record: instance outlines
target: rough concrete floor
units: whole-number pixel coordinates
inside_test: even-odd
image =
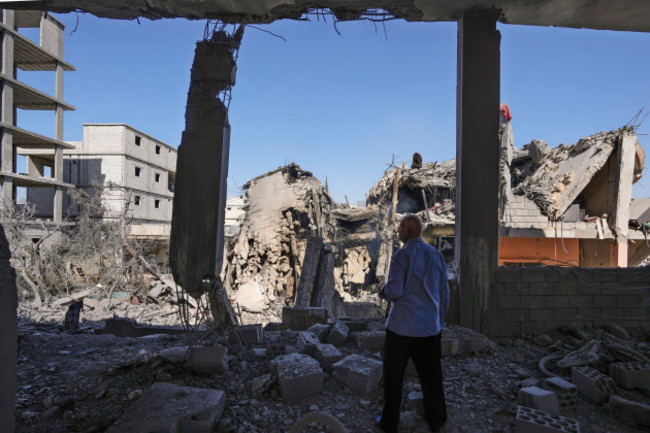
[[[223,432],[286,432],[301,416],[312,410],[326,411],[335,416],[352,432],[373,432],[373,416],[380,412],[382,401],[381,386],[368,395],[351,394],[326,374],[324,392],[295,402],[279,399],[277,385],[273,385],[262,396],[252,398],[246,391],[246,384],[252,379],[269,372],[268,359],[256,358],[251,350],[240,351],[231,359],[229,372],[211,375],[196,375],[179,366],[163,362],[156,356],[160,349],[188,344],[186,336],[153,336],[138,338],[122,338],[91,333],[98,324],[86,323],[80,333],[73,334],[63,333],[57,324],[35,323],[20,319],[18,365],[17,432],[102,432],[137,398],[141,391],[157,381],[173,382],[180,385],[220,389],[227,393],[227,407],[216,431]],[[465,358],[445,357],[443,361],[449,420],[444,432],[514,432],[514,416],[516,408],[516,393],[527,376],[542,379],[536,365],[547,349],[524,340],[514,340],[503,344],[491,344],[489,351]],[[613,432],[644,432],[648,429],[624,424],[597,405],[579,397],[577,410],[564,413],[579,420],[582,432],[608,433]],[[295,331],[265,332],[265,344],[295,343]],[[426,432],[425,425],[419,415],[412,413],[401,432]],[[551,337],[578,348],[581,342],[571,335],[557,334]],[[650,399],[636,392],[622,392],[622,396],[647,403]],[[417,379],[407,378],[404,395],[418,388]],[[357,351],[351,341],[342,348],[344,355]],[[311,426],[307,431],[325,431],[316,426]],[[365,355],[380,359],[379,353]]]

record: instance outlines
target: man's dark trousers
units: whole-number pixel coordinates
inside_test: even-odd
[[[447,417],[442,376],[441,357],[441,333],[430,337],[412,337],[402,336],[390,331],[386,330],[383,371],[384,395],[384,406],[380,426],[384,432],[397,432],[402,394],[403,377],[410,357],[412,358],[420,380],[424,401],[424,412],[426,420],[432,430],[436,429],[445,423]]]

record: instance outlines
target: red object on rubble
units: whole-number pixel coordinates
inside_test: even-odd
[[[501,113],[507,121],[511,121],[512,117],[510,109],[507,103],[502,103],[499,108]]]

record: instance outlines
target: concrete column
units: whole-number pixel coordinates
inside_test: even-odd
[[[27,169],[27,174],[34,177],[40,177],[44,176],[44,165],[41,159],[30,155],[26,155]]]
[[[459,321],[461,325],[480,331],[487,327],[489,295],[494,292],[494,278],[498,260],[498,240],[499,128],[500,60],[500,34],[496,29],[496,14],[491,11],[480,11],[465,14],[458,22],[457,119],[456,234],[456,259],[459,288]]]
[[[54,191],[53,210],[53,216],[54,222],[58,223],[62,222],[63,196],[63,187],[57,186]],[[63,182],[63,148],[57,145],[55,149],[55,154],[53,172],[54,179],[58,182]],[[64,111],[62,105],[57,105],[55,113],[55,139],[59,140],[63,140]],[[55,96],[58,101],[63,101],[63,82],[64,70],[62,64],[57,61],[56,74]],[[62,41],[59,41],[60,50],[60,56],[62,53]]]
[[[9,130],[2,128],[0,131],[0,170],[4,172],[14,173],[14,160],[13,133]],[[0,68],[1,72],[10,77],[14,77],[14,41],[13,36],[7,32],[2,32],[2,56]],[[6,81],[2,83],[2,88],[0,97],[1,101],[0,121],[10,125],[14,125],[13,86]],[[14,200],[14,192],[13,179],[5,177],[0,194],[3,202],[8,203]],[[10,10],[3,10],[3,23],[11,28],[14,26],[14,11]]]
[[[239,46],[243,29],[231,38],[223,32],[216,33],[211,41],[202,41],[197,44],[192,70],[186,110],[186,125],[178,151],[176,183],[173,207],[170,246],[170,263],[175,281],[183,287],[186,292],[196,298],[202,295],[206,287],[205,280],[219,275],[222,267],[226,194],[227,190],[228,163],[230,140],[230,130],[227,108],[219,98],[220,93],[234,85],[235,67],[234,52]]]

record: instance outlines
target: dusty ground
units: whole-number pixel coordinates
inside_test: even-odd
[[[382,403],[381,386],[365,397],[350,393],[326,374],[324,393],[296,401],[287,401],[279,398],[277,384],[272,385],[262,396],[251,398],[245,387],[251,379],[269,372],[268,359],[256,357],[251,350],[231,350],[230,372],[208,375],[193,374],[180,366],[162,361],[157,355],[160,349],[187,344],[187,336],[156,335],[138,338],[126,338],[94,334],[94,330],[104,326],[99,322],[85,322],[78,333],[64,333],[57,323],[35,323],[23,318],[19,320],[18,386],[16,415],[18,432],[102,432],[137,398],[141,391],[157,381],[173,382],[180,385],[220,389],[227,393],[227,405],[217,431],[226,432],[286,432],[305,413],[316,410],[328,412],[338,418],[350,432],[373,432],[373,416],[380,412]],[[516,394],[524,377],[543,379],[536,362],[550,349],[525,340],[514,340],[501,344],[491,344],[488,351],[468,357],[444,357],[443,363],[449,420],[444,432],[514,432]],[[627,425],[598,406],[579,396],[577,409],[563,413],[579,420],[582,433],[645,432],[644,428]],[[405,401],[404,431],[425,432],[425,424],[415,410],[408,408]],[[265,344],[281,343],[294,344],[296,334],[293,330],[280,332],[264,332]],[[580,347],[582,341],[572,335],[559,333],[552,336],[553,340],[561,340],[566,347]],[[620,390],[623,397],[650,404],[650,398],[639,393]],[[410,377],[406,379],[404,395],[419,388],[417,379]],[[348,342],[342,349],[344,356],[355,351],[354,343]],[[646,348],[641,334],[634,337],[638,347]],[[612,335],[594,331],[584,337]],[[380,353],[366,353],[365,355],[380,359]],[[308,431],[321,431],[318,426],[313,425]]]

